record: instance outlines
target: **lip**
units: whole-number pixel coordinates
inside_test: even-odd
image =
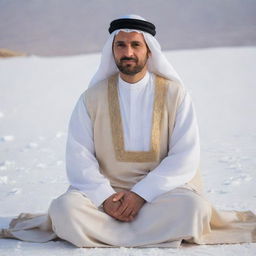
[[[122,62],[129,63],[135,63],[137,61],[133,60],[122,60]]]

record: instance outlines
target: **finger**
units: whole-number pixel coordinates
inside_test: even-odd
[[[112,201],[115,202],[121,200],[121,198],[123,198],[125,194],[124,192],[120,192],[118,193],[114,196]]]
[[[125,218],[121,217],[115,217],[116,220],[123,222],[129,222],[133,220],[135,218],[131,216],[130,216]]]
[[[130,215],[131,216],[134,218],[135,216],[136,218],[137,212],[133,211]]]
[[[127,217],[125,221],[128,222],[130,222],[134,220],[134,217],[130,215],[131,216]]]
[[[133,209],[127,208],[126,209],[122,214],[122,216],[126,218],[130,216],[131,216],[132,212],[133,214]]]
[[[113,215],[112,217],[117,220],[122,222],[126,222],[127,220],[128,219],[121,216],[115,216]]]
[[[121,205],[116,212],[116,216],[121,216],[126,209],[127,209],[128,205],[129,204],[123,203],[125,204],[121,204]]]
[[[127,218],[116,218],[118,217],[114,218],[118,221],[123,222],[130,222],[131,220]]]
[[[118,210],[119,209],[121,205],[120,201],[116,201],[118,202],[112,202],[111,213],[111,214],[115,215]]]

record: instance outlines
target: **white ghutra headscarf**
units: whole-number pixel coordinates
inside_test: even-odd
[[[140,30],[134,29],[129,29],[121,28],[123,29],[118,29],[112,32],[109,37],[103,48],[102,52],[101,61],[97,71],[91,80],[89,84],[89,88],[93,86],[99,82],[118,72],[119,71],[115,63],[112,51],[112,45],[114,38],[120,31],[129,32],[135,32],[142,33],[144,37],[146,43],[151,52],[147,63],[148,71],[164,77],[168,79],[178,81],[183,84],[181,79],[173,67],[168,61],[161,51],[161,47],[157,40],[149,33]],[[123,16],[118,19],[134,19],[146,21],[145,19],[137,15],[131,15]]]

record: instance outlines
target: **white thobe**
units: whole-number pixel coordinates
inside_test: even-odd
[[[169,150],[168,154],[155,169],[151,170],[147,175],[132,188],[132,191],[138,194],[148,202],[152,202],[157,196],[183,185],[190,181],[195,174],[199,164],[200,156],[199,136],[196,117],[193,105],[189,95],[186,91],[176,114],[175,125],[172,133],[169,139]],[[95,156],[95,152],[93,138],[93,126],[82,97],[81,95],[72,114],[69,126],[66,153],[66,162],[67,174],[71,187],[80,191],[88,197],[96,206],[100,206],[108,197],[112,195],[115,191],[111,186],[109,181],[99,170],[99,165]],[[150,150],[153,105],[154,101],[154,82],[155,76],[148,72],[143,79],[136,83],[130,84],[124,81],[119,76],[118,85],[119,100],[124,136],[125,150],[134,151],[146,151]]]

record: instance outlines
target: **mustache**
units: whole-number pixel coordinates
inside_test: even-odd
[[[125,60],[130,61],[137,61],[137,58],[128,57],[124,57],[119,60],[121,61],[127,61]]]

